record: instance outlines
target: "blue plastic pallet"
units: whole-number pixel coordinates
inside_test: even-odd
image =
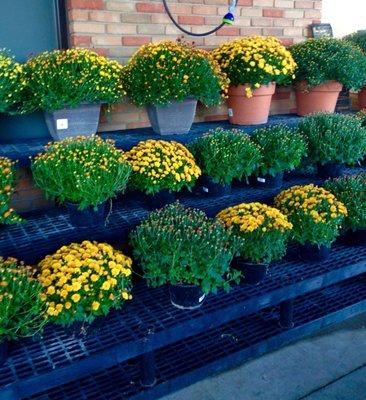
[[[271,307],[259,313],[242,318],[163,348],[155,352],[156,372],[157,382],[153,388],[143,388],[140,383],[139,359],[134,359],[116,366],[56,388],[24,399],[29,400],[153,400],[200,380],[212,374],[221,372],[300,338],[316,332],[325,327],[366,311],[366,274],[346,281],[340,284],[298,298],[295,302],[295,328],[284,330],[278,326],[279,309]]]

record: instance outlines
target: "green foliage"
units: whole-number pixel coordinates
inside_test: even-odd
[[[213,181],[222,185],[229,184],[235,179],[239,179],[246,178],[251,175],[256,168],[261,159],[260,150],[257,145],[250,141],[250,137],[239,130],[234,129],[230,130],[226,130],[222,128],[218,128],[209,132],[192,143],[189,147],[203,173],[211,177]]]
[[[310,89],[314,86],[322,84],[328,81],[334,80],[339,82],[349,89],[360,89],[366,82],[366,57],[358,47],[349,42],[343,40],[332,38],[322,38],[318,39],[309,39],[303,42],[293,45],[290,50],[298,66],[296,73],[296,81],[306,81]]]
[[[234,252],[234,247],[228,233],[219,221],[207,218],[203,212],[196,209],[186,208],[177,202],[157,211],[152,212],[147,219],[137,226],[130,236],[130,243],[133,247],[133,255],[143,268],[144,276],[150,285],[154,287],[168,283],[173,284],[181,283],[199,285],[205,293],[214,292],[219,288],[229,289],[229,280],[238,281],[240,273],[230,270],[230,265]]]
[[[348,213],[347,217],[345,219],[344,224],[345,228],[354,230],[366,228],[366,173],[360,173],[362,174],[341,177],[333,180],[328,180],[325,184],[325,188],[334,194],[338,200],[342,202],[346,206]]]
[[[0,343],[6,340],[16,340],[21,338],[33,336],[37,333],[41,332],[45,323],[45,305],[40,298],[42,287],[34,277],[36,271],[12,258],[5,259],[0,256]]]
[[[339,114],[317,113],[302,119],[299,124],[299,132],[303,135],[307,142],[309,159],[314,163],[326,164],[327,163],[338,163],[353,164],[364,157],[366,153],[366,128],[361,126],[361,121],[351,116]]]
[[[274,176],[279,173],[292,170],[300,165],[302,159],[306,153],[306,144],[302,136],[295,130],[281,124],[271,127],[258,129],[252,134],[252,139],[262,150],[262,160],[257,171],[257,175],[264,175],[268,174]]]
[[[207,105],[215,105],[221,103],[222,99],[221,91],[227,92],[228,81],[225,74],[222,74],[218,64],[214,61],[209,53],[203,50],[197,49],[182,43],[176,43],[169,40],[157,43],[151,43],[140,48],[129,61],[123,74],[123,84],[131,101],[138,106],[153,105],[163,106],[175,101],[181,102],[188,97],[193,97]]]
[[[364,53],[366,53],[366,31],[364,30],[360,30],[344,37],[345,40],[351,42],[361,48]]]
[[[109,140],[105,141],[98,137],[91,137],[83,137],[69,138],[62,141],[49,144],[46,148],[46,152],[38,155],[32,162],[32,171],[35,184],[45,191],[46,196],[58,199],[61,203],[67,201],[78,204],[81,211],[89,206],[96,206],[115,196],[117,192],[123,192],[126,187],[132,169],[125,158],[124,153],[115,148],[114,142]]]
[[[29,60],[24,66],[24,71],[27,77],[27,84],[32,95],[30,100],[23,105],[23,112],[29,112],[39,109],[49,111],[61,109],[66,106],[75,107],[84,102],[113,104],[121,100],[125,93],[122,86],[121,74],[123,67],[116,61],[107,59],[87,49],[70,49],[66,50],[55,50],[51,52],[45,52]]]

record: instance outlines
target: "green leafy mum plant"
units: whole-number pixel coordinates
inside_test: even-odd
[[[32,162],[32,171],[35,184],[45,191],[46,196],[56,199],[62,203],[66,201],[78,204],[80,211],[90,206],[95,207],[112,198],[118,193],[125,190],[132,168],[126,160],[124,153],[116,148],[112,140],[103,140],[99,137],[94,136],[90,137],[83,137],[69,138],[59,142],[51,143],[46,146],[46,151],[36,156]]]
[[[262,150],[262,159],[257,170],[257,174],[274,176],[280,173],[292,170],[300,165],[302,158],[305,156],[307,147],[304,139],[301,134],[285,125],[280,124],[272,127],[258,129],[252,134],[252,139]]]
[[[12,258],[5,259],[0,256],[0,343],[6,341],[15,340],[26,337],[29,337],[41,332],[45,323],[45,314],[46,308],[44,303],[41,299],[41,295],[42,287],[35,277],[35,270]]]
[[[366,53],[366,31],[364,30],[360,30],[344,37],[345,40],[351,42],[361,48],[364,53]]]
[[[157,43],[152,43],[142,46],[130,59],[123,74],[124,86],[131,101],[138,106],[153,105],[163,106],[175,101],[181,102],[188,97],[193,97],[200,101],[207,106],[219,104],[227,90],[228,82],[226,75],[222,73],[219,66],[208,52],[193,47],[186,44],[169,41],[164,41]]]
[[[343,203],[337,200],[335,196],[324,188],[309,183],[309,185],[297,185],[283,191],[275,197],[274,204],[282,213],[286,215],[293,226],[292,233],[292,238],[297,242],[301,244],[309,243],[315,245],[322,245],[329,246],[336,238],[339,234],[340,227],[347,215],[347,210]]]
[[[361,126],[361,121],[351,116],[339,114],[319,113],[303,118],[300,122],[298,127],[300,132],[306,140],[308,145],[308,156],[311,162],[318,163],[322,165],[329,163],[352,164],[363,158],[366,153],[366,128]]]
[[[140,264],[149,285],[154,287],[169,283],[174,285],[182,283],[200,286],[205,293],[214,292],[219,288],[229,289],[229,281],[233,279],[237,281],[240,274],[230,270],[230,263],[234,254],[234,248],[229,234],[220,222],[209,218],[201,210],[186,208],[177,202],[150,214],[148,218],[139,225],[135,229],[130,235],[130,243],[133,248],[133,255]]]
[[[0,225],[4,224],[8,225],[22,222],[22,219],[15,213],[13,208],[10,207],[11,196],[12,196],[14,189],[14,169],[13,167],[14,163],[9,159],[5,157],[0,157]]]
[[[244,203],[222,210],[216,217],[223,222],[227,228],[232,229],[232,234],[239,239],[238,252],[240,256],[249,261],[255,263],[264,263],[268,264],[274,261],[281,259],[285,254],[288,240],[292,225],[280,211],[272,207],[256,202],[252,203]]]
[[[328,81],[336,81],[342,84],[349,89],[360,89],[366,82],[366,57],[358,47],[349,42],[343,40],[332,38],[321,38],[319,39],[309,39],[303,42],[293,45],[290,50],[297,64],[298,68],[296,72],[296,81],[306,81],[308,88],[322,84]]]
[[[327,181],[325,184],[325,188],[335,195],[337,199],[341,201],[346,206],[348,213],[347,217],[345,218],[344,225],[346,229],[356,230],[361,229],[366,229],[366,173],[360,173],[362,174],[346,176],[332,180]]]
[[[76,107],[82,103],[103,103],[112,104],[120,101],[125,94],[123,89],[121,75],[123,68],[117,61],[107,59],[90,50],[77,48],[65,50],[56,50],[49,52],[45,52],[29,60],[23,67],[28,80],[27,84],[32,95],[32,99],[24,104],[24,111],[33,111],[37,109],[52,111],[64,108],[65,106]]]
[[[239,179],[246,178],[251,175],[258,165],[261,159],[260,149],[255,143],[251,142],[250,137],[238,129],[226,130],[218,127],[217,129],[210,131],[203,136],[192,143],[189,147],[203,173],[211,177],[214,182],[223,185],[231,184],[234,179]]]

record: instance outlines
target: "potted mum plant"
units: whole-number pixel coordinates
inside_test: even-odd
[[[22,222],[22,218],[15,213],[14,209],[10,207],[11,196],[12,196],[14,189],[14,163],[9,159],[5,157],[0,157],[0,226],[5,225],[16,224]]]
[[[282,213],[278,210],[265,204],[256,202],[252,203],[244,203],[222,210],[216,217],[232,230],[232,235],[238,239],[238,252],[239,256],[234,258],[232,266],[242,272],[244,277],[243,282],[250,284],[257,284],[263,280],[266,275],[269,264],[274,261],[281,259],[286,254],[287,241],[292,228],[292,225]]]
[[[161,135],[170,134],[183,134],[189,131],[193,122],[196,110],[197,100],[207,106],[220,104],[227,90],[228,82],[226,75],[222,73],[219,66],[208,52],[193,47],[186,44],[169,41],[164,41],[157,43],[152,43],[142,46],[130,59],[123,73],[123,84],[131,101],[139,107],[145,106],[153,131]]]
[[[292,239],[296,242],[300,244],[300,257],[307,261],[321,261],[325,260],[329,257],[331,244],[338,237],[340,227],[347,215],[347,210],[343,203],[337,200],[335,196],[324,188],[309,183],[309,185],[297,185],[283,191],[275,198],[274,202],[275,206],[285,214],[293,225],[292,234]]]
[[[325,183],[325,188],[335,195],[337,199],[341,201],[346,206],[348,213],[344,221],[344,227],[347,233],[349,243],[356,245],[366,245],[366,173],[360,173],[362,174],[346,176],[336,179],[330,180]]]
[[[245,37],[233,40],[223,44],[213,51],[213,56],[220,64],[222,71],[226,73],[230,80],[230,85],[228,93],[228,111],[230,123],[245,125],[262,124],[267,122],[269,113],[272,96],[275,91],[276,84],[283,84],[291,82],[296,66],[291,54],[280,42],[277,38],[256,36],[254,37]]]
[[[258,165],[261,159],[261,155],[259,147],[251,141],[249,135],[245,134],[241,131],[233,129],[227,130],[220,128],[210,131],[200,138],[191,143],[189,147],[202,171],[201,182],[203,192],[208,194],[217,195],[223,195],[229,193],[231,189],[231,184],[234,179],[246,179],[251,175]]]
[[[360,48],[363,52],[366,58],[366,32],[365,30],[361,30],[346,36],[344,39],[354,44]],[[360,110],[366,108],[366,78],[365,80],[365,84],[361,89],[358,94],[358,106]],[[363,71],[359,71],[360,75]],[[366,74],[365,70],[364,72],[364,76]]]
[[[121,74],[123,67],[116,61],[107,59],[88,49],[67,49],[41,53],[37,56],[32,58],[25,64],[24,69],[28,80],[27,84],[32,96],[23,106],[23,112],[31,112],[39,109],[44,111],[45,119],[51,135],[54,140],[61,140],[67,137],[81,135],[91,135],[97,133],[101,104],[112,104],[121,100],[125,93],[122,85]]]
[[[200,168],[196,164],[194,157],[185,146],[174,141],[151,140],[141,142],[126,153],[126,158],[132,166],[133,170],[131,178],[131,183],[132,187],[140,191],[145,192],[148,196],[147,206],[152,209],[161,207],[169,203],[174,202],[175,198],[174,193],[179,191],[184,187],[190,190],[194,185],[201,172]]]
[[[275,188],[280,188],[283,183],[283,175],[285,171],[290,171],[300,165],[302,159],[306,153],[306,144],[304,139],[301,134],[285,125],[280,124],[272,127],[255,130],[252,136],[252,140],[262,149],[262,159],[256,171],[256,185],[264,187]]]
[[[304,42],[293,45],[290,50],[297,64],[298,68],[296,72],[296,88],[297,114],[301,116],[323,111],[330,112],[334,112],[339,94],[343,86],[349,89],[359,90],[365,83],[366,79],[366,74],[359,71],[366,71],[366,57],[358,47],[346,41],[333,38],[321,38],[319,39],[309,39]]]
[[[124,153],[116,148],[113,141],[109,140],[104,141],[99,136],[86,137],[69,138],[59,142],[52,143],[46,146],[46,151],[38,155],[33,159],[31,167],[35,184],[43,190],[47,197],[55,198],[61,203],[66,203],[69,213],[71,223],[76,226],[90,226],[103,225],[105,221],[106,201],[112,199],[116,194],[125,190],[132,168],[126,160]]]
[[[56,253],[46,256],[39,264],[40,271],[39,280],[42,286],[42,292],[41,297],[46,307],[46,313],[49,321],[66,326],[71,326],[76,334],[85,333],[92,322],[99,316],[105,316],[113,309],[120,309],[124,301],[132,299],[131,288],[132,260],[108,244],[86,241],[75,243],[60,248]]]
[[[29,337],[41,332],[45,323],[45,306],[40,297],[42,289],[42,287],[35,277],[35,270],[12,258],[5,259],[0,256],[0,366],[6,361],[9,342],[18,340],[22,338]]]
[[[319,113],[307,117],[301,120],[298,126],[299,131],[304,137],[308,145],[308,156],[310,161],[318,166],[318,173],[320,177],[324,179],[336,177],[342,175],[344,164],[354,164],[363,158],[366,153],[366,128],[361,126],[361,121],[349,115],[322,113]]]
[[[194,309],[200,307],[206,295],[222,287],[228,291],[230,279],[237,281],[240,275],[237,271],[230,271],[230,265],[234,252],[234,245],[231,241],[228,233],[220,222],[209,218],[201,210],[186,208],[177,202],[152,213],[131,232],[129,239],[135,259],[140,263],[145,277],[149,286],[156,287],[169,283],[171,303],[175,306],[182,309]]]

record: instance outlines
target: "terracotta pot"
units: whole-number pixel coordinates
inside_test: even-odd
[[[319,112],[334,112],[335,110],[339,94],[342,89],[342,84],[336,81],[329,81],[323,84],[314,87],[309,90],[307,88],[307,84],[304,80],[298,83],[296,90],[297,112],[298,116],[303,116]]]
[[[267,85],[262,85],[260,88],[253,90],[253,95],[251,98],[247,98],[245,94],[245,90],[249,85],[230,86],[228,93],[229,97],[227,102],[228,106],[229,120],[231,124],[246,125],[254,125],[267,123],[269,114],[272,96],[275,91],[276,83],[270,83]]]
[[[358,108],[361,110],[366,108],[366,87],[365,87],[361,89],[361,90],[358,94]]]

